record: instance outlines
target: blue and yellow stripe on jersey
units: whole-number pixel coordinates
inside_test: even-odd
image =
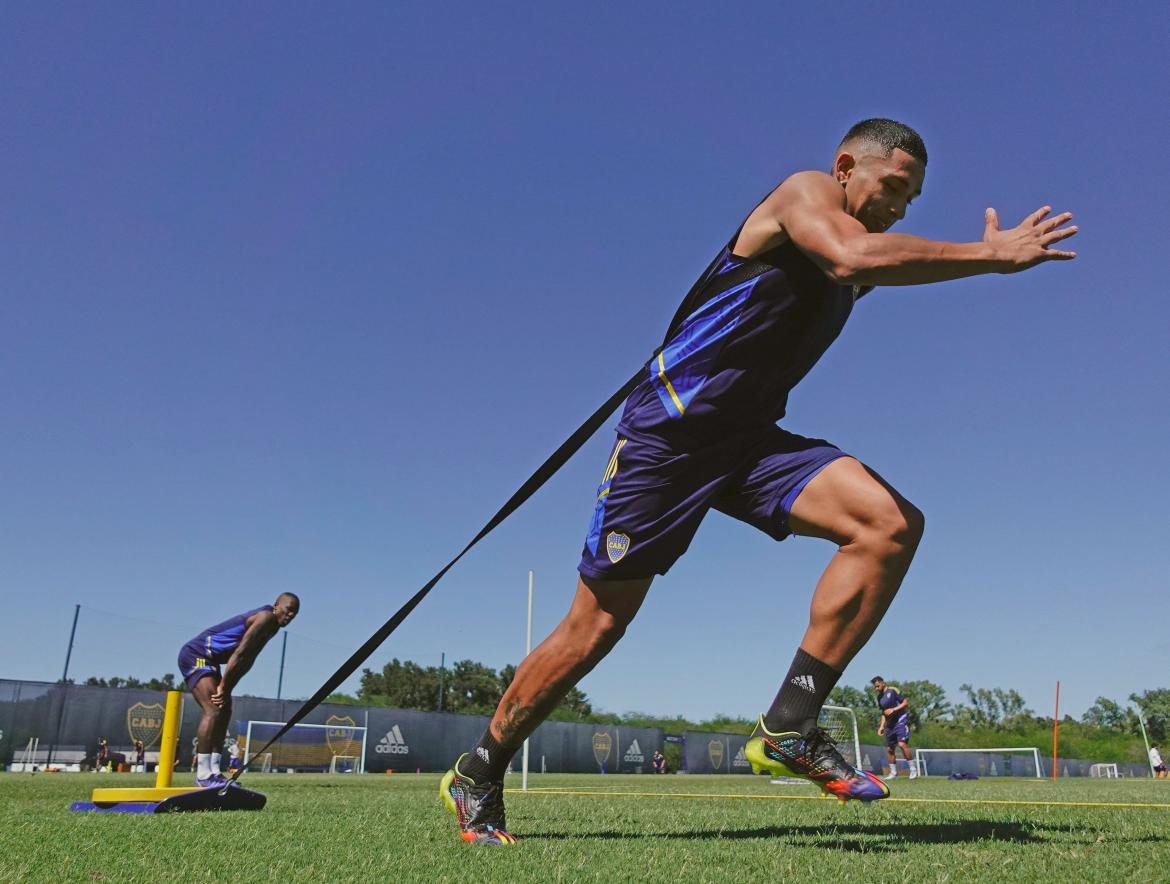
[[[685,320],[679,329],[653,361],[650,368],[655,389],[663,406],[671,418],[680,418],[705,383],[725,341],[735,329],[743,315],[745,305],[757,281],[755,277],[722,293],[705,303]]]

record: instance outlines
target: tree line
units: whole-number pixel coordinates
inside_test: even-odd
[[[340,694],[329,697],[326,701],[469,714],[492,714],[515,675],[516,667],[510,663],[498,671],[481,663],[470,660],[457,661],[449,667],[422,666],[411,661],[402,661],[394,658],[379,671],[363,668],[360,680],[359,692],[356,697]],[[585,719],[592,715],[594,710],[587,696],[575,686],[567,694],[554,714],[553,718]]]

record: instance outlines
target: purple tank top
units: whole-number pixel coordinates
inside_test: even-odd
[[[646,442],[689,447],[712,444],[740,434],[751,436],[784,417],[789,392],[810,370],[841,332],[854,304],[854,288],[833,282],[790,241],[748,260],[732,254],[733,237],[707,269],[679,311],[661,351],[650,363],[646,378],[629,397],[617,429],[623,435]],[[747,263],[759,264],[760,273],[727,289],[719,283]]]

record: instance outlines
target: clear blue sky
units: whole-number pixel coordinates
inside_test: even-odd
[[[928,514],[927,536],[899,598],[844,680],[932,678],[957,700],[959,683],[1015,688],[1046,714],[1059,678],[1066,711],[1170,683],[1168,302],[1165,278],[1170,13],[1156,3],[1100,4],[851,5],[583,4],[210,4],[7,4],[0,14],[0,570],[5,638],[0,677],[59,678],[74,604],[84,605],[70,675],[154,675],[173,670],[178,646],[202,627],[294,589],[305,607],[290,630],[284,694],[304,697],[462,545],[562,439],[650,354],[683,293],[759,198],[793,170],[827,167],[842,131],[866,116],[899,117],[922,131],[931,156],[925,191],[899,229],[941,239],[978,240],[988,204],[1007,225],[1044,203],[1077,214],[1077,262],[927,287],[878,290],[860,303],[839,341],[792,396],[788,428],[829,438],[879,471]],[[624,642],[581,686],[606,711],[754,715],[769,702],[803,631],[810,591],[833,548],[804,538],[778,544],[716,513],[673,572],[659,580]],[[607,430],[449,575],[373,659],[516,661],[523,651],[527,570],[536,571],[538,638],[563,614],[612,434]],[[273,695],[280,647],[268,649],[241,690]]]

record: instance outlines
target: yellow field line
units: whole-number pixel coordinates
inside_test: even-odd
[[[823,795],[753,795],[710,793],[663,792],[659,793],[608,791],[564,790],[545,788],[528,789],[528,794],[613,797],[671,798],[710,798],[740,800],[765,800],[820,801],[834,799]],[[879,800],[883,803],[978,805],[1116,808],[1145,808],[1170,809],[1170,803],[1120,803],[1022,800],[899,798],[890,797]],[[513,789],[508,795],[513,796],[524,793]]]

